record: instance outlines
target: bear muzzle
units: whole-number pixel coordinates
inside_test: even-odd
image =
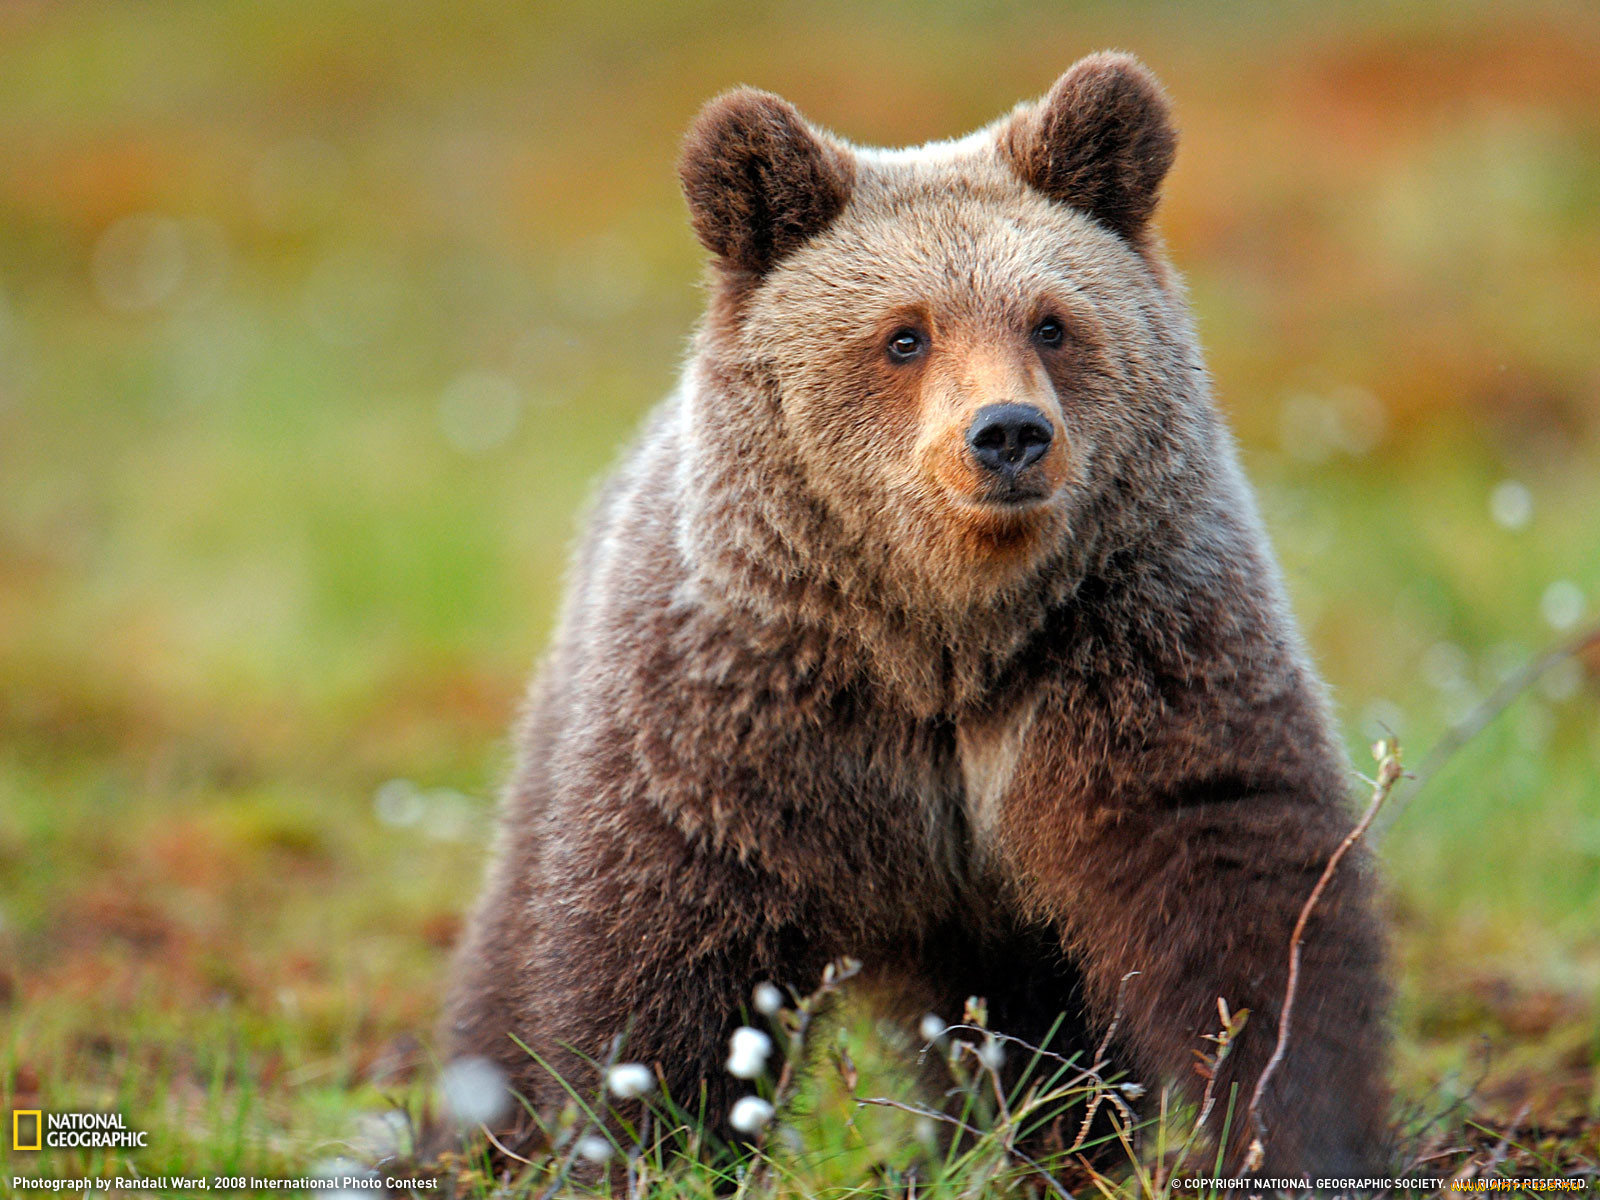
[[[966,441],[973,458],[982,469],[1009,481],[1014,480],[1047,453],[1054,436],[1052,426],[1043,413],[1031,405],[1007,403],[987,405],[980,410],[966,431]]]
[[[1055,489],[1042,464],[1057,438],[1052,423],[1038,407],[1022,403],[999,403],[982,406],[976,413],[964,433],[966,455],[974,477],[976,501],[1003,506],[1024,506],[1047,498]]]

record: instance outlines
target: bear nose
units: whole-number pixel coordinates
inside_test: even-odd
[[[975,459],[986,469],[1010,476],[1016,475],[1043,456],[1053,439],[1052,427],[1040,411],[1029,405],[1009,403],[984,406],[977,414],[967,431],[966,439]]]

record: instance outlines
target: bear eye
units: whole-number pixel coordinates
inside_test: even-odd
[[[886,344],[890,358],[899,362],[909,361],[914,358],[926,348],[926,340],[922,334],[910,328],[902,328],[893,333]]]
[[[1032,335],[1035,341],[1042,345],[1049,347],[1057,347],[1063,342],[1065,330],[1059,319],[1052,317],[1047,317],[1036,326]]]

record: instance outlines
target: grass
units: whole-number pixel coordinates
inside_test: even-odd
[[[1359,761],[1382,724],[1419,755],[1509,668],[1600,609],[1600,103],[1600,18],[1579,4],[1366,5],[1359,12],[1267,6],[893,6],[739,9],[723,5],[368,6],[330,5],[0,6],[0,990],[0,1108],[116,1108],[151,1138],[140,1152],[23,1154],[0,1136],[0,1193],[15,1175],[297,1174],[358,1150],[364,1117],[432,1106],[433,1028],[449,946],[478,877],[512,712],[551,619],[576,512],[644,409],[669,387],[696,311],[698,261],[671,174],[677,139],[698,102],[738,80],[774,87],[847,136],[901,144],[969,129],[1047,85],[1076,55],[1108,44],[1137,50],[1170,85],[1185,138],[1161,218],[1300,612]],[[1412,1129],[1431,1116],[1444,1171],[1476,1154],[1502,1172],[1593,1168],[1600,1103],[1600,714],[1593,658],[1527,692],[1413,799],[1382,841],[1400,981],[1395,1086]],[[831,1067],[809,1086],[771,1186],[810,1195],[901,1191],[917,1145],[910,1113],[855,1110]],[[871,1094],[901,1096],[907,1047],[858,1014],[841,1026]],[[978,1167],[937,1186],[975,1191]],[[1139,1191],[1130,1167],[1105,1186]]]

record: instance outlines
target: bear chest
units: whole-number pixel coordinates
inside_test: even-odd
[[[975,847],[980,853],[993,843],[998,829],[1002,802],[1010,789],[1026,753],[1030,735],[1036,722],[1039,706],[1038,698],[1030,698],[996,713],[963,720],[957,724],[955,741],[962,793],[962,807]]]

